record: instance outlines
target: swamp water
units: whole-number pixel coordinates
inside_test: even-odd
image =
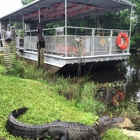
[[[140,110],[140,52],[136,52],[138,53],[131,53],[131,55],[129,59],[120,63],[113,68],[103,69],[98,69],[94,70],[89,73],[89,82],[92,81],[93,81],[96,83],[102,84],[109,83],[116,83],[120,85],[118,89],[115,89],[115,92],[111,90],[107,90],[110,88],[104,88],[100,90],[98,90],[102,92],[97,92],[98,97],[101,95],[98,93],[101,93],[102,98],[105,103],[109,103],[117,92],[121,90],[124,94],[125,99],[127,99],[130,101],[134,101],[139,104],[139,112]],[[70,73],[71,77],[76,77],[78,72]],[[81,73],[80,77],[86,76],[85,75],[85,73]],[[68,74],[65,75],[66,77],[70,74],[66,75]]]
[[[92,76],[92,80],[101,83],[103,83],[108,82],[106,83],[122,82],[123,84],[123,91],[125,95],[125,98],[129,99],[130,101],[134,101],[139,104],[139,112],[140,110],[140,52],[136,52],[138,53],[132,53],[129,59],[120,63],[113,68],[109,69],[93,71],[91,74]]]
[[[139,105],[139,112],[140,110],[140,52],[136,52],[138,53],[132,53],[129,60],[123,62],[118,65],[117,66],[118,70],[125,76],[127,81],[126,82],[126,93],[125,93],[127,98],[131,99],[129,100],[133,100],[136,101]]]

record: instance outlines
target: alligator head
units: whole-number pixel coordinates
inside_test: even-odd
[[[124,121],[124,117],[121,117],[111,118],[108,116],[104,116],[102,117],[97,120],[98,124],[98,130],[100,134],[101,137],[107,130],[108,130],[112,128],[114,128],[118,126],[119,124],[120,123]]]

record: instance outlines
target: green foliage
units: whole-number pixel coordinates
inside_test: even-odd
[[[2,75],[4,68],[0,65],[0,89],[1,97],[0,101],[1,103],[0,120],[0,135],[8,140],[21,140],[21,138],[15,138],[7,133],[4,127],[8,114],[14,109],[21,107],[30,107],[26,114],[19,118],[20,121],[33,124],[40,124],[53,121],[57,119],[70,121],[74,121],[83,123],[87,124],[91,124],[98,118],[98,114],[101,116],[105,114],[110,114],[108,115],[114,116],[114,114],[117,116],[126,113],[125,115],[129,114],[125,110],[132,114],[136,113],[135,106],[131,103],[132,104],[127,103],[123,105],[119,108],[120,107],[115,107],[111,109],[102,103],[99,102],[93,98],[94,93],[94,89],[96,89],[96,85],[93,82],[89,83],[83,83],[82,87],[81,98],[79,102],[75,106],[75,102],[77,97],[77,78],[73,79],[60,77],[56,76],[55,75],[52,82],[50,78],[46,78],[44,82],[39,78],[38,81],[35,81],[27,79],[22,79],[17,77],[13,77]],[[119,130],[115,129],[108,132],[103,136],[103,140],[108,140],[106,139],[115,140],[120,140],[120,138],[125,138],[122,140],[127,140],[127,137],[122,134]],[[65,97],[70,89],[68,88],[70,87],[72,91],[72,100],[71,102],[67,100],[62,96],[59,95],[62,91]],[[36,79],[38,77],[32,77]],[[130,106],[134,106],[131,109]],[[71,95],[71,92],[68,93]],[[26,63],[23,65],[27,65]],[[37,71],[33,74],[37,73]],[[113,114],[113,110],[115,113]]]
[[[30,65],[25,62],[23,63],[27,65],[24,66],[26,67],[25,72],[25,78],[37,80],[46,79],[48,77],[49,79],[49,74],[51,73],[44,71],[45,70],[40,68],[39,70],[36,66],[32,65]]]
[[[23,28],[23,23],[21,22],[14,22],[13,26],[15,26],[15,29],[18,30]]]
[[[60,95],[64,96],[67,99],[74,102],[77,107],[85,111],[90,112],[91,112],[97,115],[101,115],[110,114],[114,116],[118,116],[118,115],[127,113],[132,112],[132,114],[137,113],[136,106],[132,105],[135,103],[123,102],[122,102],[121,106],[119,105],[115,107],[113,106],[110,107],[105,104],[104,102],[100,102],[96,97],[95,95],[97,89],[102,87],[107,88],[114,88],[114,85],[112,84],[107,83],[103,84],[96,84],[92,82],[89,82],[85,79],[87,79],[87,77],[77,78],[69,78],[71,77],[65,78],[61,77],[57,75],[53,75],[48,71],[44,71],[43,69],[39,69],[37,68],[33,65],[28,64],[26,61],[22,60],[16,60],[13,64],[11,68],[8,72],[8,74],[9,74],[30,79],[32,79],[40,81],[40,82],[49,84],[49,85],[54,87],[54,91]],[[129,110],[129,106],[134,106],[134,108],[133,109],[128,112],[126,111]]]
[[[76,99],[77,95],[77,92],[78,88],[77,84],[75,84],[69,83],[71,82],[67,79],[62,78],[64,77],[57,77],[56,82],[53,84],[55,84],[55,88],[57,92],[61,95],[62,95],[68,99],[68,100],[72,100]]]
[[[21,3],[24,5],[26,5],[34,1],[35,0],[21,0]]]
[[[86,81],[82,82],[84,78],[74,78],[70,79],[70,78],[57,77],[54,81],[55,81],[53,84],[56,92],[65,97],[69,100],[72,100],[75,104],[76,106],[82,110],[89,112],[93,112],[95,114],[99,116],[104,116],[102,115],[110,114],[111,116],[128,115],[130,111],[132,115],[133,114],[138,114],[137,107],[137,106],[134,102],[130,102],[126,100],[121,103],[121,105],[118,104],[116,107],[112,106],[110,106],[101,101],[98,100],[95,96],[96,91],[99,87],[114,88],[114,85],[112,84],[98,84],[96,85],[95,83]],[[133,106],[133,108],[128,108],[131,106]],[[51,82],[51,79],[50,80]]]
[[[45,71],[44,69],[37,69],[35,65],[31,65],[26,62],[25,60],[20,58],[16,53],[15,43],[11,43],[10,46],[11,48],[12,46],[12,50],[14,50],[12,54],[11,53],[9,54],[10,60],[8,61],[11,61],[10,67],[7,67],[5,73],[5,74],[12,75],[24,78],[35,79],[35,80],[40,79],[45,79],[50,73]],[[0,61],[1,64],[3,64],[3,58],[1,58]]]
[[[135,3],[136,7],[134,7],[133,17],[132,22],[132,32],[131,45],[131,49],[133,49],[138,50],[136,49],[140,48],[140,40],[139,42],[140,38],[140,31],[139,33],[140,29],[140,0],[129,0],[134,3]]]
[[[24,37],[25,35],[25,30],[24,32],[21,28],[18,32],[18,33],[20,37]]]
[[[106,105],[98,101],[96,101],[98,100],[94,98],[94,92],[96,88],[96,85],[95,84],[91,82],[92,83],[88,83],[84,84],[84,87],[81,98],[81,102],[79,104],[83,109],[84,107],[85,112],[86,111],[94,112],[96,115],[98,114],[102,115],[101,114],[103,115],[106,110]]]
[[[21,138],[15,138],[7,133],[5,129],[5,123],[8,116],[11,111],[20,107],[28,107],[29,109],[26,114],[22,116],[19,120],[26,123],[39,124],[50,122],[55,120],[58,119],[70,121],[74,121],[83,123],[87,124],[91,124],[98,118],[94,114],[89,112],[85,112],[76,107],[75,106],[73,102],[68,101],[63,97],[58,94],[57,93],[54,87],[55,86],[50,86],[46,83],[44,83],[27,79],[22,79],[17,77],[13,77],[2,75],[4,69],[0,65],[0,91],[1,95],[0,102],[1,102],[0,107],[1,107],[0,114],[0,136],[4,137],[8,140],[21,140]]]
[[[22,62],[23,61],[20,61],[19,57],[17,57],[16,51],[16,47],[14,42],[11,42],[8,46],[4,46],[10,49],[11,51],[12,52],[5,55],[9,55],[9,59],[11,60],[9,60],[8,61],[11,61],[10,62],[11,63],[7,65],[10,65],[6,67],[6,74],[9,74],[20,77],[24,77],[25,73],[25,68]],[[6,61],[5,59],[5,63],[8,63],[7,60]]]
[[[46,23],[48,24],[44,25],[44,28],[55,28],[62,26],[64,26],[64,22],[57,22],[55,23]],[[54,35],[56,34],[56,31],[53,29],[52,30],[44,31],[44,34],[45,36]]]
[[[6,74],[8,74],[20,77],[24,77],[25,75],[25,68],[22,62],[23,61],[18,60],[20,59],[15,59],[12,63],[11,67],[8,69],[7,68]]]
[[[102,140],[134,140],[131,138],[126,137],[128,136],[123,135],[123,134],[119,129],[115,128],[116,129],[108,130],[108,132],[103,136]],[[114,134],[115,134],[115,135],[114,136]]]
[[[0,64],[4,65],[4,56],[0,56]],[[4,52],[0,52],[0,54],[4,54]]]
[[[130,13],[127,9],[126,11],[116,12],[112,12],[105,14],[99,16],[99,21],[98,26],[99,28],[112,29],[129,29],[130,23],[129,18],[130,14],[128,13]]]

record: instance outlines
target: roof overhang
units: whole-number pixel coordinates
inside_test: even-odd
[[[27,5],[22,7],[22,8],[15,11],[1,18],[0,19],[1,22],[5,22],[6,23],[10,21],[22,22],[24,18],[24,22],[38,22],[39,18],[39,12],[41,16],[41,22],[51,22],[60,21],[64,19],[65,19],[65,0],[37,0]],[[67,4],[66,2],[67,8],[67,18],[76,18],[94,15],[101,13],[105,13],[109,12],[122,10],[126,9],[130,9],[132,6],[136,6],[127,0],[67,0]],[[40,13],[39,11],[40,8]]]

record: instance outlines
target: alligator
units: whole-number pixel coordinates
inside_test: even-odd
[[[63,140],[101,140],[101,138],[100,138],[107,130],[118,126],[118,124],[124,121],[124,118],[122,117],[111,118],[108,116],[104,116],[100,118],[92,125],[86,125],[81,123],[73,122],[69,122],[57,120],[54,121],[49,123],[36,125],[30,124],[26,124],[21,122],[16,119],[17,118],[25,113],[28,109],[29,108],[23,107],[25,108],[20,108],[16,110],[13,110],[11,114],[9,116],[6,123],[6,130],[11,134],[16,137],[18,136],[24,138],[22,139],[46,140],[44,139]]]

